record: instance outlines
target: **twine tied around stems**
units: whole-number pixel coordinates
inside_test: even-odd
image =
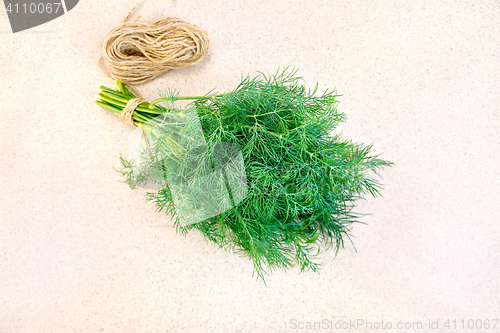
[[[146,100],[139,96],[139,97],[134,98],[129,100],[123,110],[121,116],[124,121],[131,124],[135,126],[137,126],[133,120],[132,116],[134,111],[136,107],[142,103],[148,103]]]

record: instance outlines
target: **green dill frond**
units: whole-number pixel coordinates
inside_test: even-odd
[[[260,74],[254,77],[245,77],[234,91],[197,97],[180,97],[177,91],[170,90],[160,94],[163,106],[158,106],[159,99],[151,103],[151,108],[164,111],[164,119],[171,117],[175,100],[195,100],[185,108],[196,110],[204,139],[208,147],[221,142],[234,144],[241,150],[248,192],[242,201],[220,214],[189,225],[183,225],[174,203],[175,190],[166,178],[178,175],[180,183],[190,182],[190,195],[201,200],[225,201],[221,193],[206,190],[223,178],[216,178],[195,182],[214,170],[213,149],[186,151],[182,149],[185,136],[182,132],[161,134],[169,128],[164,124],[156,126],[162,130],[154,132],[155,138],[141,154],[141,162],[137,166],[120,156],[124,168],[120,171],[131,188],[147,181],[156,184],[158,189],[149,193],[147,198],[155,202],[158,211],[174,216],[176,229],[184,234],[196,228],[205,238],[223,248],[248,257],[253,261],[255,274],[261,278],[275,269],[288,269],[296,265],[302,271],[318,271],[320,267],[316,257],[323,251],[332,247],[337,252],[350,237],[353,223],[359,223],[360,216],[352,211],[357,200],[367,195],[378,196],[382,187],[373,175],[393,164],[371,154],[372,145],[361,145],[342,139],[340,135],[330,136],[331,132],[346,120],[346,115],[337,110],[338,96],[333,90],[319,94],[317,85],[310,91],[294,69],[286,68],[271,75]],[[192,198],[183,198],[190,204]],[[234,192],[230,199],[234,203]]]

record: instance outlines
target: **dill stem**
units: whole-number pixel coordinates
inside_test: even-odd
[[[150,108],[163,101],[170,101],[175,100],[173,101],[180,100],[192,100],[207,99],[219,97],[222,95],[206,95],[204,96],[176,96],[172,98],[159,98],[155,100],[150,103]]]

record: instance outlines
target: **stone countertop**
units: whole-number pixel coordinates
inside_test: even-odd
[[[372,331],[383,326],[397,332],[430,331],[459,331],[473,319],[473,330],[500,317],[500,267],[500,170],[500,108],[500,3],[496,1],[285,1],[166,1],[145,0],[131,17],[147,22],[174,15],[207,30],[211,43],[208,56],[196,66],[171,71],[152,81],[136,87],[147,100],[155,99],[159,89],[176,88],[184,95],[202,95],[211,90],[225,91],[234,89],[242,77],[294,65],[310,87],[333,88],[341,95],[339,107],[349,118],[339,131],[354,142],[374,143],[373,151],[397,165],[382,172],[383,197],[359,202],[357,212],[370,214],[352,228],[353,239],[336,256],[332,250],[321,255],[322,272],[276,271],[266,279],[267,286],[252,276],[253,265],[248,259],[216,248],[195,231],[185,237],[176,233],[169,218],[156,212],[153,204],[144,200],[145,189],[130,190],[114,169],[120,153],[127,153],[127,138],[134,128],[94,103],[100,85],[114,86],[97,68],[105,35],[123,20],[135,1],[82,1],[67,14],[32,29],[12,34],[5,9],[0,8],[0,117],[0,332],[289,332]]]

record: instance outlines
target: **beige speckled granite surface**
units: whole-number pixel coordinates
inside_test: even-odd
[[[82,1],[71,11],[52,22],[12,35],[4,7],[0,8],[0,332],[285,332],[376,331],[377,322],[391,323],[393,332],[429,332],[429,322],[439,321],[434,332],[481,331],[461,329],[462,320],[488,320],[500,319],[500,171],[499,134],[500,116],[500,2],[496,1],[210,1],[145,1],[136,12],[146,23],[168,15],[178,16],[207,30],[211,41],[210,55],[196,66],[170,72],[151,82],[137,87],[148,100],[155,97],[158,88],[176,87],[185,95],[204,94],[215,87],[220,91],[233,89],[242,75],[276,71],[278,66],[293,65],[311,86],[318,81],[321,88],[335,88],[342,95],[339,109],[348,114],[348,121],[342,128],[344,137],[360,142],[374,142],[374,151],[397,164],[383,173],[384,197],[360,202],[357,211],[370,214],[352,230],[357,253],[350,244],[335,257],[333,252],[324,253],[322,274],[277,271],[267,279],[268,287],[252,278],[252,264],[247,259],[219,250],[195,232],[185,237],[176,234],[169,219],[154,212],[154,205],[143,200],[144,190],[130,191],[113,169],[119,153],[127,152],[127,137],[134,128],[93,104],[100,85],[114,84],[97,70],[103,38],[128,12],[135,1]],[[408,322],[422,322],[423,328],[396,329]],[[336,322],[366,323],[335,330]],[[307,323],[320,321],[321,328],[307,330]],[[450,318],[450,330],[443,327]]]

